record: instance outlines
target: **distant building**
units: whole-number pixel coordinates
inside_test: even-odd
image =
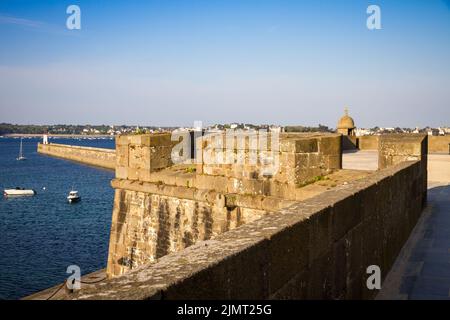
[[[356,128],[355,131],[354,130],[356,136],[362,136],[371,135],[375,133],[372,130],[368,129],[360,128]]]
[[[337,132],[342,134],[346,136],[354,136],[356,127],[355,126],[354,121],[348,114],[348,108],[345,108],[345,115],[342,117],[340,119],[337,126]]]

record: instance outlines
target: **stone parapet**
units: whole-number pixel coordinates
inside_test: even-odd
[[[418,160],[424,160],[426,166],[427,149],[428,138],[426,135],[400,134],[391,134],[389,135],[381,135],[379,139],[379,165],[380,169],[388,167],[405,161]]]
[[[378,150],[379,139],[380,135],[368,135],[366,136],[361,136],[357,138],[358,140],[358,148],[361,150]]]
[[[149,181],[150,173],[169,167],[173,164],[171,158],[172,148],[176,142],[171,142],[171,133],[162,133],[160,134],[128,135],[121,135],[116,138],[116,150],[117,154],[116,169],[116,178],[143,181]]]
[[[386,168],[400,163],[405,161],[420,160],[421,169],[423,178],[420,186],[426,196],[427,189],[427,175],[428,153],[428,136],[421,134],[390,134],[388,135],[381,135],[379,139],[379,159],[378,163],[380,169]],[[423,201],[427,201],[425,196]]]
[[[325,175],[342,168],[341,137],[337,134],[313,134],[291,133],[268,136],[265,149],[260,149],[260,144],[257,135],[246,136],[242,143],[230,143],[227,149],[226,135],[216,133],[198,138],[197,145],[203,148],[196,153],[202,152],[201,161],[197,161],[197,172],[210,175],[231,177],[241,179],[261,179],[268,177],[273,181],[295,186],[304,184],[317,177]],[[272,141],[276,136],[277,142]],[[223,148],[216,148],[217,144]]]

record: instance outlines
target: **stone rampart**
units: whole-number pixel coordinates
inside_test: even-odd
[[[118,276],[148,262],[153,262],[167,254],[181,250],[199,241],[208,240],[239,226],[259,219],[267,214],[292,204],[297,197],[301,197],[297,191],[299,185],[309,183],[341,168],[340,135],[285,134],[280,137],[279,148],[275,151],[279,162],[279,168],[273,175],[265,176],[261,174],[264,164],[259,160],[251,166],[247,162],[226,164],[218,163],[207,163],[204,149],[210,141],[209,136],[201,137],[198,143],[201,147],[197,153],[201,159],[190,165],[174,165],[172,161],[172,149],[179,141],[172,141],[169,133],[117,137],[116,142],[117,157],[116,176],[111,185],[116,189],[114,204],[107,271],[109,277]],[[229,152],[243,155],[248,160],[249,153],[259,151],[249,146],[250,140],[246,139],[241,150],[236,143],[232,149],[218,148],[211,150],[214,157],[219,153]]]
[[[196,146],[202,146],[201,153],[202,151],[201,162],[196,165],[197,172],[207,175],[231,177],[241,179],[261,179],[267,177],[276,182],[292,185],[302,185],[317,177],[323,176],[342,168],[341,136],[337,134],[287,133],[281,133],[276,136],[277,142],[275,148],[275,143],[268,137],[267,150],[261,150],[259,141],[261,137],[255,134],[246,136],[241,145],[232,140],[230,149],[228,141],[229,137],[222,133],[208,135],[198,138]],[[269,165],[274,165],[278,168],[271,174],[266,173]],[[226,156],[237,161],[230,163],[225,163]],[[208,159],[220,160],[215,163],[208,163]],[[249,163],[252,158],[256,161]],[[210,147],[213,143],[217,147]]]
[[[381,169],[395,165],[405,161],[420,160],[420,164],[422,167],[422,181],[420,187],[425,195],[427,193],[427,187],[428,173],[427,169],[428,163],[428,136],[421,134],[391,134],[380,136],[379,141],[378,162],[380,170]],[[424,201],[426,200],[426,196],[424,196]]]
[[[343,150],[359,149],[360,150],[378,150],[379,142],[380,137],[385,135],[390,136],[396,136],[401,137],[414,136],[414,134],[385,134],[381,135],[376,135],[358,136],[360,137],[352,136],[343,136]],[[450,134],[445,136],[428,136],[428,153],[449,154]]]
[[[382,169],[405,161],[414,160],[423,160],[422,164],[426,166],[427,162],[428,138],[426,135],[414,134],[392,134],[380,136],[378,149],[379,151],[379,168]]]
[[[377,135],[368,135],[366,136],[359,136],[358,139],[358,148],[361,150],[378,150],[379,138],[381,136]]]
[[[378,138],[380,170],[351,179],[361,173],[341,170],[341,135],[287,134],[280,136],[279,153],[280,171],[272,175],[261,174],[265,161],[249,166],[244,163],[225,165],[205,162],[173,165],[172,152],[175,143],[169,134],[117,136],[116,178],[112,182],[115,192],[107,271],[108,280],[63,298],[90,299],[361,299],[371,298],[377,293],[366,288],[367,266],[379,266],[384,278],[419,217],[426,202],[427,160],[427,137],[419,135],[385,135]],[[315,182],[330,179],[329,187],[314,192]],[[242,150],[236,147],[231,152],[243,154],[245,159],[254,151],[251,147]],[[212,154],[221,156],[225,150],[213,147]],[[201,145],[208,145],[208,141],[201,137]]]
[[[367,290],[367,266],[375,265],[380,267],[383,279],[388,272],[421,213],[426,195],[421,187],[425,173],[421,161],[414,160],[400,163],[378,171],[366,178],[352,182],[298,203],[219,235],[212,240],[198,242],[183,250],[164,256],[155,263],[142,266],[123,275],[109,280],[92,288],[87,288],[69,298],[82,299],[311,299],[363,299],[375,297],[376,290]],[[208,223],[208,218],[200,218],[199,234],[214,229],[213,223]],[[144,198],[129,201],[143,202],[142,212],[149,201]],[[125,203],[117,197],[115,207]],[[199,210],[201,217],[210,215]],[[116,195],[123,196],[121,192],[116,191]],[[185,203],[188,207],[196,205]]]
[[[362,150],[377,150],[379,142],[378,141],[380,136],[378,135],[362,136],[349,136],[343,135],[342,138],[342,149],[345,150],[353,150],[357,149]]]

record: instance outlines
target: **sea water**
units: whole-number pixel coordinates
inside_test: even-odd
[[[114,175],[113,171],[106,170],[52,157],[37,154],[37,138],[23,138],[23,150],[26,161],[17,161],[20,145],[20,138],[0,138],[0,192],[8,188],[22,187],[35,190],[37,195],[29,197],[8,198],[0,195],[0,299],[17,299],[63,282],[69,275],[65,273],[69,265],[78,265],[83,275],[106,267],[113,200],[113,190],[109,183]],[[49,142],[95,147],[114,148],[114,139],[56,139],[52,138]],[[66,198],[72,188],[79,191],[82,199],[79,203],[69,204]]]

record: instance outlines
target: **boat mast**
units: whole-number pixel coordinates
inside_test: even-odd
[[[22,152],[23,154],[22,149],[22,139],[21,137],[20,144],[19,159],[22,158]]]

